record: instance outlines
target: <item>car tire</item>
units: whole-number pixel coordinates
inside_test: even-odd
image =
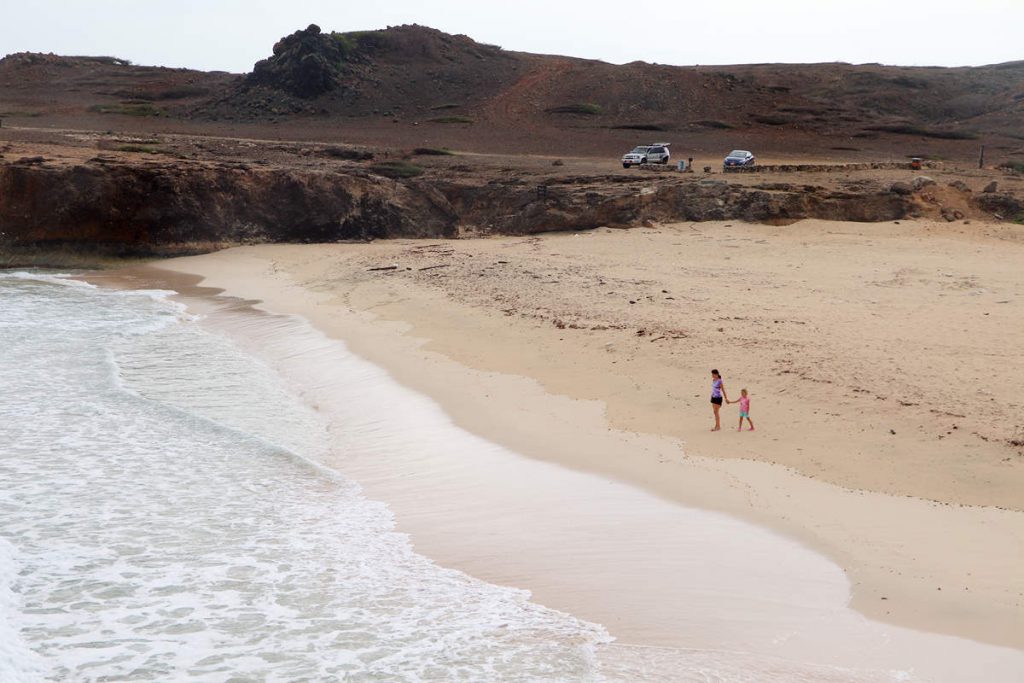
[[[647,158],[642,158],[640,163],[642,164],[646,164],[648,162]]]
[[[629,163],[625,163],[625,161],[622,165],[624,169],[626,169],[630,168],[631,164]]]

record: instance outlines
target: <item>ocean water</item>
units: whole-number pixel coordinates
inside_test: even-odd
[[[365,499],[356,483],[314,464],[328,440],[319,417],[286,391],[271,371],[224,340],[201,330],[161,291],[109,291],[49,274],[0,274],[0,432],[0,681],[170,681],[521,681],[595,681],[594,646],[608,638],[603,629],[531,603],[524,592],[491,585],[440,567],[413,552],[385,506]]]
[[[788,682],[851,683],[921,680],[901,669],[828,664],[734,647],[679,649],[616,644],[603,627],[536,604],[525,591],[485,583],[418,555],[384,504],[369,499],[344,473],[345,458],[360,455],[385,460],[396,449],[485,451],[490,447],[451,425],[437,410],[322,336],[297,337],[290,328],[254,335],[275,362],[192,316],[166,292],[101,289],[57,273],[0,273],[0,628],[0,682],[45,681],[502,681],[760,683]],[[316,354],[318,345],[331,369],[304,362],[305,383],[347,384],[338,400],[352,408],[332,424],[281,371],[291,357]],[[809,633],[832,618],[834,606],[812,609]]]

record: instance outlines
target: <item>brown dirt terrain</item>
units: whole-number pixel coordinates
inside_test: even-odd
[[[932,68],[842,64],[701,66],[677,67],[636,62],[619,66],[591,60],[511,52],[420,26],[401,26],[357,33],[322,33],[314,27],[283,38],[249,76],[136,66],[114,58],[16,54],[0,60],[0,114],[12,125],[151,131],[206,132],[244,137],[344,141],[390,147],[443,146],[462,151],[569,156],[619,155],[634,144],[657,138],[675,142],[677,156],[719,157],[734,147],[752,148],[761,157],[899,161],[915,155],[957,161],[975,160],[983,143],[993,164],[1024,157],[1024,61],[976,68]]]

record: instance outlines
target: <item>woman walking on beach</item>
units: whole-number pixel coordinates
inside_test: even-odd
[[[714,414],[715,424],[711,431],[718,431],[721,429],[720,420],[720,409],[723,403],[723,400],[728,401],[723,381],[719,372],[716,368],[711,370],[712,380],[711,402]]]

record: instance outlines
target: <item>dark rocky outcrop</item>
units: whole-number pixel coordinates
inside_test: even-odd
[[[322,34],[320,28],[314,24],[283,38],[273,46],[273,56],[257,62],[252,72],[246,79],[246,84],[276,88],[298,97],[307,99],[318,96],[334,89],[338,86],[341,73],[348,55],[343,43],[330,35]]]
[[[299,113],[306,115],[397,116],[400,112],[440,116],[452,109],[462,109],[495,96],[520,77],[525,57],[488,45],[480,44],[465,36],[448,34],[422,26],[404,25],[380,30],[324,33],[316,24],[278,40],[271,56],[256,63],[253,72],[217,97],[191,110],[187,117],[259,120]]]
[[[103,247],[125,253],[154,253],[176,246],[208,249],[224,243],[255,242],[314,242],[406,236],[450,236],[456,233],[457,219],[444,197],[428,185],[397,182],[367,173],[251,169],[242,165],[167,164],[133,165],[107,162],[74,166],[14,165],[0,166],[0,240],[9,245],[35,245],[76,244],[88,247]]]
[[[1017,219],[1024,218],[1024,202],[1010,194],[984,193],[974,199],[975,204],[982,210],[1002,219]]]

